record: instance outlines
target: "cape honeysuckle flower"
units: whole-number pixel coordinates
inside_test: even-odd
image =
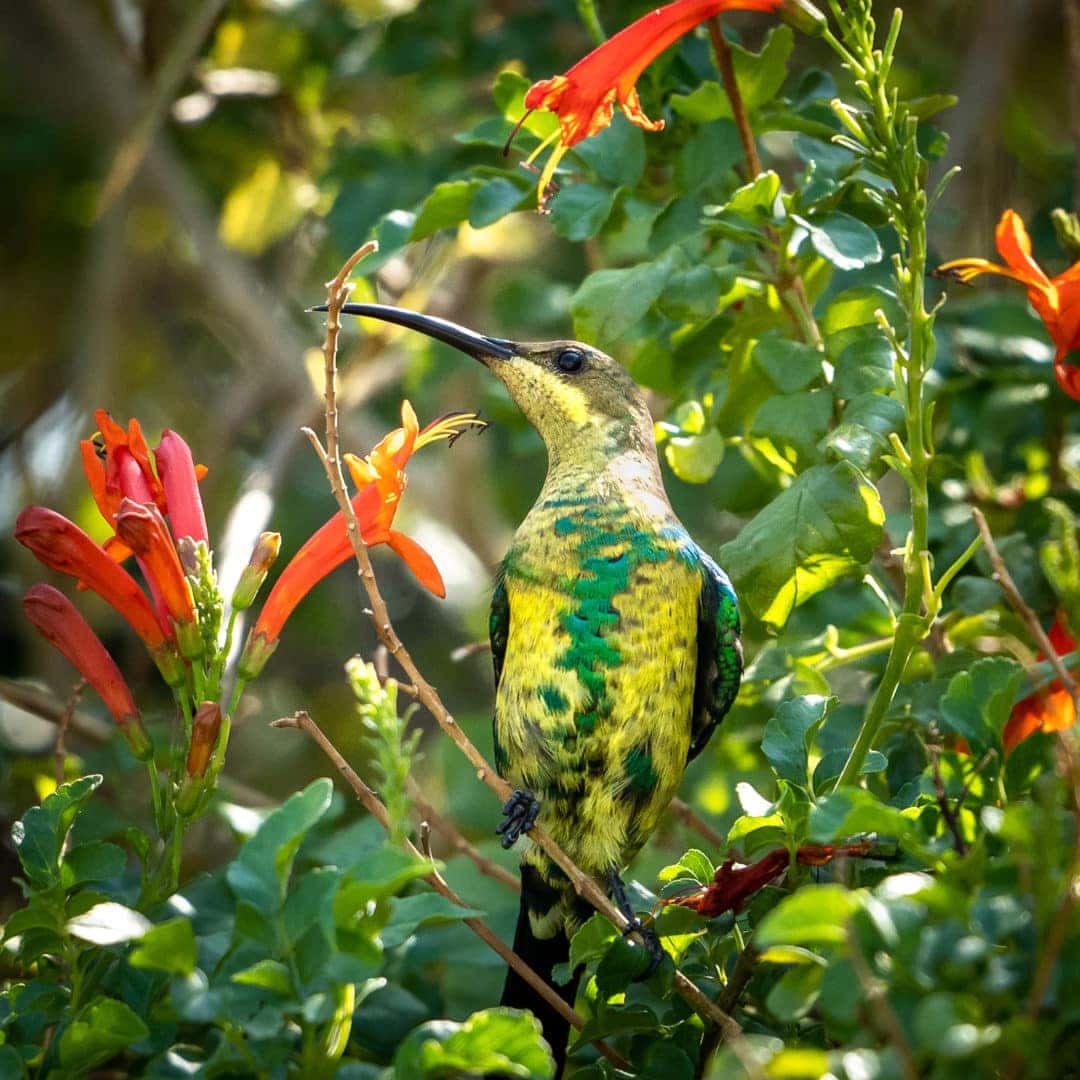
[[[1068,353],[1080,347],[1080,261],[1054,278],[1049,277],[1033,258],[1031,241],[1023,222],[1015,211],[1007,208],[996,227],[995,237],[997,249],[1007,265],[1002,266],[981,258],[956,259],[942,264],[936,272],[948,275],[965,284],[984,273],[1006,277],[1026,285],[1029,300],[1043,321],[1050,336],[1057,347],[1054,362],[1055,377],[1062,390],[1074,399],[1080,400],[1080,365],[1067,362]]]
[[[44,638],[68,659],[99,695],[112,715],[135,756],[141,760],[148,760],[152,754],[152,748],[131,692],[117,666],[94,631],[68,599],[51,585],[39,584],[28,590],[23,601],[24,612]]]
[[[161,513],[168,514],[175,538],[187,537],[208,542],[205,520],[196,482],[206,475],[205,467],[195,465],[188,445],[174,432],[166,430],[152,457],[139,422],[132,417],[126,430],[103,409],[94,413],[102,445],[95,439],[83,440],[80,445],[83,467],[96,504],[105,520],[113,527],[122,499],[128,498],[140,503],[155,505]],[[132,553],[118,536],[105,541],[105,549],[118,561],[123,561]]]
[[[183,680],[182,666],[176,653],[171,626],[162,624],[144,593],[132,576],[83,530],[62,515],[46,507],[32,506],[24,509],[16,519],[15,538],[47,567],[75,578],[85,587],[97,593],[123,617],[142,640],[168,683],[174,685]]]
[[[482,428],[487,425],[472,413],[449,414],[420,429],[412,406],[406,399],[401,406],[402,426],[388,434],[364,460],[348,454],[344,457],[359,490],[351,501],[362,536],[368,547],[384,543],[400,556],[422,585],[441,598],[445,596],[444,582],[430,555],[413,540],[390,528],[408,480],[404,468],[415,451],[442,438],[451,442],[469,427]],[[268,596],[249,635],[237,669],[243,677],[251,679],[260,672],[277,644],[282,628],[294,609],[316,584],[353,555],[343,514],[339,512],[321,527],[303,545],[282,572]]]
[[[182,653],[189,658],[199,655],[202,642],[195,628],[196,612],[191,587],[185,575],[177,551],[161,513],[153,503],[141,503],[125,497],[121,501],[115,520],[116,533],[138,559],[159,607],[164,608],[176,629]]]
[[[1076,713],[1070,693],[1063,687],[1060,681],[1056,681],[1044,690],[1028,696],[1015,705],[1003,731],[1003,745],[1006,753],[1010,752],[1021,742],[1037,731],[1054,732],[1071,728],[1076,722]],[[1050,641],[1059,657],[1075,650],[1077,645],[1065,624],[1062,616],[1058,614],[1047,633]],[[1046,659],[1040,652],[1039,659]]]
[[[510,139],[533,110],[546,109],[558,114],[558,128],[534,149],[525,163],[529,166],[550,143],[556,143],[542,171],[539,182],[539,202],[543,204],[558,163],[572,147],[610,125],[616,103],[630,122],[648,131],[660,131],[665,121],[651,119],[643,113],[635,84],[647,66],[672,44],[705,20],[726,11],[784,12],[805,27],[808,19],[817,27],[822,16],[801,0],[678,0],[651,12],[621,30],[562,74],[534,83],[524,97],[526,112]]]

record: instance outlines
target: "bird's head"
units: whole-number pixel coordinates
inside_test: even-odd
[[[450,321],[400,308],[374,304],[349,303],[342,308],[343,313],[377,319],[407,327],[452,346],[482,362],[504,384],[517,405],[546,442],[552,463],[599,454],[607,456],[626,450],[652,451],[653,442],[651,417],[638,387],[619,363],[596,348],[576,341],[520,343],[482,335]]]

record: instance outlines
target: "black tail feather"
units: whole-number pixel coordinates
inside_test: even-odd
[[[552,982],[552,973],[555,966],[569,960],[569,939],[561,929],[551,938],[538,938],[533,932],[529,916],[528,877],[524,881],[513,949],[535,972],[547,981],[561,998],[573,1008],[581,973],[576,971],[568,984],[559,987]],[[561,1077],[565,1063],[570,1024],[516,972],[511,968],[508,972],[500,1003],[507,1006],[531,1011],[540,1023],[545,1037],[551,1048],[556,1064],[556,1080]]]

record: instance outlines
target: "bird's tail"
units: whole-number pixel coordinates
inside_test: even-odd
[[[554,918],[563,907],[562,896],[556,899],[551,895],[554,891],[531,866],[523,865],[521,901],[513,946],[514,952],[548,983],[563,1000],[573,1007],[581,974],[576,971],[568,984],[559,987],[551,981],[554,966],[569,960],[569,942],[563,918]],[[500,1003],[507,1006],[531,1011],[540,1023],[545,1038],[551,1048],[556,1064],[556,1080],[562,1077],[570,1024],[516,972],[511,967],[508,971]],[[534,930],[534,921],[545,922],[552,928],[551,936],[541,936]]]

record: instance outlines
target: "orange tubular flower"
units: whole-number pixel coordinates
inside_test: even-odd
[[[562,74],[535,83],[528,91],[523,102],[528,112],[541,108],[557,113],[560,126],[531,153],[525,164],[529,164],[552,142],[556,143],[543,169],[539,183],[539,197],[542,204],[558,163],[573,146],[610,125],[616,102],[630,122],[648,131],[660,131],[665,121],[649,119],[642,111],[636,87],[640,75],[657,56],[700,23],[723,12],[736,10],[770,12],[791,7],[806,8],[786,0],[679,0],[649,13],[620,31]]]
[[[53,587],[41,583],[28,590],[22,603],[26,615],[46,640],[67,658],[99,695],[112,715],[136,757],[144,760],[150,757],[152,750],[131,692],[117,666],[94,631],[66,597]]]
[[[1076,715],[1071,696],[1059,681],[1054,681],[1047,689],[1024,698],[1014,706],[1003,732],[1003,743],[1006,754],[1010,752],[1022,741],[1037,731],[1053,732],[1071,728],[1076,722]],[[1048,632],[1048,637],[1058,655],[1064,655],[1076,649],[1077,644],[1065,626],[1063,618],[1059,615],[1055,619]]]
[[[408,400],[401,405],[402,426],[386,436],[365,459],[344,455],[359,490],[351,502],[366,545],[386,544],[401,557],[422,585],[441,598],[445,596],[445,585],[430,555],[414,541],[391,528],[407,479],[404,469],[415,450],[441,439],[452,440],[468,428],[485,426],[473,413],[450,414],[419,430],[416,416]],[[351,557],[352,552],[343,515],[339,512],[309,538],[281,573],[271,591],[250,634],[238,667],[247,679],[258,673],[276,646],[281,630],[296,606],[318,582]]]
[[[938,273],[946,274],[965,284],[984,273],[1006,277],[1026,285],[1029,300],[1043,321],[1050,336],[1057,347],[1054,363],[1055,376],[1061,389],[1073,399],[1080,400],[1080,366],[1067,362],[1068,353],[1080,347],[1080,261],[1058,276],[1051,279],[1032,257],[1032,245],[1023,221],[1015,211],[1008,209],[1002,215],[995,232],[996,247],[1007,265],[1002,266],[980,258],[959,259],[947,262],[938,268]]]
[[[182,651],[188,658],[199,654],[199,636],[188,629],[194,627],[196,616],[192,592],[164,519],[156,506],[124,498],[121,502],[116,518],[116,530],[121,539],[139,558],[152,592],[177,627]]]

